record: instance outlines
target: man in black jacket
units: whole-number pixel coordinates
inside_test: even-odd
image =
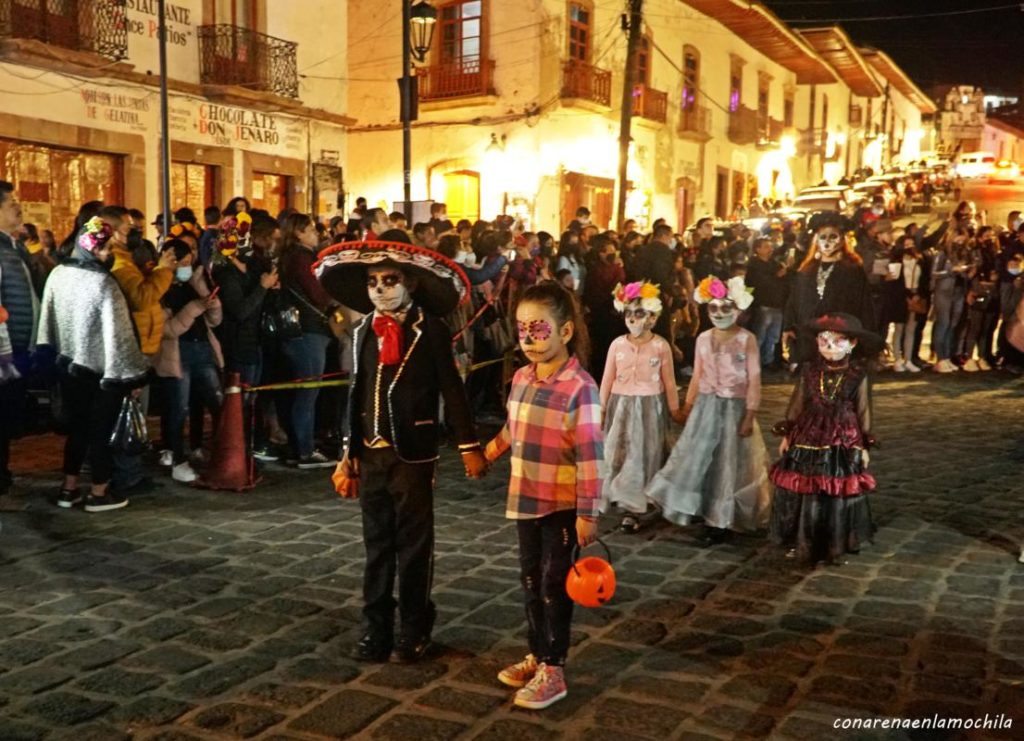
[[[661,224],[655,228],[650,241],[638,249],[632,266],[633,274],[630,278],[635,281],[646,281],[660,286],[664,307],[653,330],[672,344],[671,327],[671,320],[673,305],[673,297],[677,294],[678,288],[677,284],[675,240],[671,227],[666,224]]]
[[[775,351],[781,335],[784,309],[788,292],[787,269],[785,265],[774,258],[772,240],[765,238],[758,238],[754,244],[754,257],[748,264],[745,282],[753,291],[753,316],[752,329],[757,337],[762,367],[773,366],[775,362]]]
[[[357,660],[383,662],[391,655],[394,638],[394,581],[399,581],[398,605],[401,622],[396,652],[400,662],[420,660],[428,648],[436,613],[430,594],[433,569],[433,486],[438,455],[440,398],[444,399],[446,420],[452,425],[468,477],[477,478],[487,469],[474,428],[469,402],[451,350],[451,335],[441,318],[456,308],[469,289],[456,265],[439,253],[407,245],[408,236],[394,229],[379,237],[392,246],[353,250],[349,244],[327,249],[315,269],[324,287],[346,306],[368,314],[353,330],[353,368],[344,456],[334,475],[341,496],[360,497],[366,558],[363,584],[365,632],[352,654]]]

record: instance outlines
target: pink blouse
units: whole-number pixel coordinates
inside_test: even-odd
[[[761,396],[761,373],[758,347],[755,335],[741,328],[736,334],[719,345],[713,339],[714,330],[708,330],[699,335],[696,342],[694,372],[687,391],[686,404],[692,406],[698,394],[710,394],[725,398],[745,398],[747,411],[757,411]]]
[[[678,391],[676,386],[671,348],[664,338],[654,334],[651,340],[639,345],[630,341],[628,334],[615,339],[610,346],[600,389],[601,403],[605,407],[611,394],[626,396],[643,396],[664,394],[670,411],[675,411],[679,406]]]

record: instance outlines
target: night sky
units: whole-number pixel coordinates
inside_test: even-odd
[[[987,91],[1018,95],[1024,90],[1024,15],[1019,4],[1001,0],[763,0],[763,4],[795,28],[839,24],[858,45],[875,47],[889,54],[927,94],[932,94],[935,85],[969,84],[980,85]],[[958,11],[971,11],[1008,5],[1013,7],[990,11],[952,15]],[[880,17],[890,20],[853,21],[839,19]],[[934,16],[896,19],[892,16],[923,16]],[[935,16],[938,12],[950,15]]]

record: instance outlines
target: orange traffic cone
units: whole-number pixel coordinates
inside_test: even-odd
[[[245,491],[253,488],[259,480],[255,475],[253,458],[247,454],[244,430],[243,405],[243,391],[240,385],[240,377],[238,373],[228,373],[226,379],[226,387],[224,391],[224,398],[215,436],[210,461],[204,474],[194,484],[200,488],[216,490]]]

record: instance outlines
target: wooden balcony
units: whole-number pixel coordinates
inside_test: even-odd
[[[612,72],[575,60],[569,60],[563,64],[563,86],[560,94],[562,99],[567,100],[572,99],[588,101],[606,107],[611,107],[611,94]]]
[[[636,85],[633,89],[633,115],[664,124],[667,119],[667,93],[649,87],[645,85]]]
[[[785,128],[783,122],[779,120],[771,118],[763,118],[759,117],[757,146],[761,148],[772,148],[778,146],[781,140]]]
[[[729,115],[728,137],[731,142],[738,145],[752,145],[757,143],[759,137],[758,124],[758,116],[756,111],[741,105]]]
[[[124,4],[117,2],[97,2],[93,0],[0,0],[0,39],[13,39],[32,40],[69,50],[92,52],[113,60],[121,60],[127,57],[127,27]]]
[[[419,100],[424,101],[443,100],[490,95],[494,94],[493,80],[494,64],[493,60],[481,60],[478,56],[450,63],[417,68],[416,73],[418,80]]]
[[[680,111],[678,134],[684,138],[706,141],[711,138],[711,110],[705,106],[695,104]]]
[[[809,129],[800,130],[797,140],[797,156],[824,156],[827,144],[828,131],[823,128],[813,128]]]
[[[297,44],[244,28],[226,24],[198,26],[197,30],[200,53],[200,80],[202,84],[217,85],[237,85],[253,91],[266,92],[290,98],[298,98],[298,74],[296,62]]]

